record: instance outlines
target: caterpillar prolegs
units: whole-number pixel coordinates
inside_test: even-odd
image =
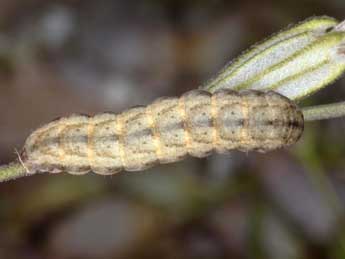
[[[103,113],[92,117],[76,115],[56,120],[38,129],[31,134],[26,141],[21,158],[24,165],[30,173],[46,171],[56,173],[64,171],[74,174],[82,174],[92,171],[96,173],[106,175],[115,173],[122,170],[133,171],[139,171],[160,163],[171,163],[182,159],[187,155],[198,157],[204,157],[210,154],[213,150],[219,153],[225,153],[231,150],[266,152],[272,150],[288,146],[298,141],[303,131],[304,124],[303,115],[295,103],[283,96],[273,91],[263,92],[252,90],[238,92],[230,90],[220,90],[213,94],[202,90],[193,90],[179,97],[166,97],[158,99],[148,106],[135,107],[118,114]]]

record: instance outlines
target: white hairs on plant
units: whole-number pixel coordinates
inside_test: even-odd
[[[335,26],[334,29],[336,31],[345,31],[345,21],[344,21],[340,23]]]
[[[334,18],[323,16],[321,17],[312,17],[294,26],[291,26],[284,30],[270,37],[261,43],[255,45],[239,57],[226,66],[215,78],[205,84],[201,88],[213,92],[219,89],[225,89],[242,90],[246,89],[273,90],[284,95],[293,100],[299,100],[312,94],[331,83],[342,75],[345,70],[345,22],[338,23]]]

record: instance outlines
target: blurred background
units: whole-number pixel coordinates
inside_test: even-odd
[[[80,177],[63,174],[54,175],[42,174],[0,184],[0,258],[58,259],[62,258],[172,258],[176,259],[201,258],[314,258],[345,259],[345,152],[345,119],[308,123],[301,141],[289,149],[263,155],[234,152],[229,156],[214,155],[206,159],[190,158],[178,163],[160,166],[138,173],[122,173],[108,177],[91,174]],[[15,148],[20,150],[26,138],[35,128],[56,118],[74,113],[94,114],[105,111],[119,112],[134,105],[146,104],[163,95],[178,95],[197,87],[211,77],[227,63],[252,44],[287,26],[314,15],[329,15],[340,20],[345,19],[345,2],[341,0],[256,1],[252,0],[231,1],[155,0],[131,1],[89,0],[0,0],[0,164],[8,163],[16,157]],[[345,82],[343,78],[305,101],[303,106],[345,100]]]

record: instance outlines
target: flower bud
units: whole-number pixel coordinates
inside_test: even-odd
[[[339,23],[334,18],[322,16],[324,17],[314,17],[282,31],[272,36],[261,43],[255,45],[246,52],[226,66],[217,76],[200,88],[213,92],[219,89],[225,89],[241,90],[246,89],[273,90],[280,93],[293,100],[298,100],[315,92],[332,82],[342,75],[345,70],[345,22]]]

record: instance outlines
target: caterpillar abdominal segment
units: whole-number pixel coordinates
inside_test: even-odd
[[[220,153],[226,153],[231,150],[266,152],[291,145],[298,141],[303,131],[304,122],[302,113],[294,103],[287,98],[273,91],[265,92],[251,90],[239,92],[228,90],[221,90],[212,94],[202,90],[193,90],[183,95],[179,98],[171,97],[158,99],[146,107],[135,107],[118,114],[103,113],[92,117],[76,115],[56,120],[34,131],[27,139],[22,152],[23,163],[31,173],[47,171],[53,173],[65,171],[74,174],[83,174],[91,171],[104,175],[113,174],[122,170],[131,171],[137,171],[146,169],[160,163],[171,163],[182,159],[186,156],[205,157],[213,151]]]

